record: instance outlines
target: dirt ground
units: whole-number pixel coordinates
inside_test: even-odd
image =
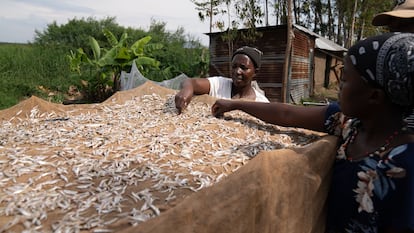
[[[326,100],[333,101],[337,101],[338,99],[338,93],[339,91],[337,85],[329,88],[324,88],[322,87],[317,90],[316,89],[314,95],[310,98],[316,102],[321,102]]]

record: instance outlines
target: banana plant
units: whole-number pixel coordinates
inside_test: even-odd
[[[126,32],[122,34],[119,40],[108,30],[104,29],[103,33],[112,47],[108,49],[101,48],[97,40],[93,37],[89,37],[89,45],[92,51],[92,57],[89,57],[81,47],[75,52],[72,51],[68,56],[70,63],[71,70],[77,73],[88,84],[83,86],[83,90],[85,90],[85,95],[93,101],[102,101],[120,89],[119,87],[121,71],[129,72],[132,62],[135,62],[140,72],[145,76],[155,71],[163,75],[169,72],[168,68],[164,70],[160,71],[160,62],[151,57],[152,52],[162,49],[164,45],[156,43],[150,43],[152,38],[149,36],[144,37],[136,41],[128,48],[127,42],[128,36]]]

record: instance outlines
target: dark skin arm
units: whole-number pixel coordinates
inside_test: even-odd
[[[245,101],[225,100],[217,100],[212,107],[212,114],[217,117],[221,116],[226,112],[236,110],[240,110],[268,123],[288,127],[296,127],[319,131],[324,131],[324,123],[327,106],[319,106],[311,107],[299,106],[274,102],[270,103],[265,103]]]
[[[209,94],[210,88],[210,84],[208,80],[204,78],[189,78],[184,81],[181,89],[175,96],[175,105],[177,109],[179,114],[181,114],[191,101],[193,96],[193,95],[208,94]]]

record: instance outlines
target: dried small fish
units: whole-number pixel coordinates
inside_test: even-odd
[[[107,233],[114,232],[114,230],[109,229],[105,229],[97,228],[95,230],[94,228],[92,232],[95,233]]]
[[[261,151],[305,145],[318,137],[317,135],[305,134],[294,129],[287,129],[267,124],[239,111],[232,112],[228,114],[230,120],[217,119],[211,115],[211,105],[193,100],[184,114],[177,115],[173,95],[162,95],[154,94],[135,96],[123,103],[113,99],[104,104],[88,105],[86,110],[75,108],[64,113],[44,112],[39,105],[35,106],[25,118],[20,110],[13,118],[2,122],[0,129],[0,219],[8,219],[0,231],[16,231],[23,228],[25,232],[113,232],[111,225],[122,219],[127,219],[133,225],[139,224],[159,215],[165,208],[159,207],[173,200],[179,200],[181,193],[188,193],[188,189],[196,192],[215,184],[244,165]],[[45,218],[54,218],[52,223],[47,225]]]

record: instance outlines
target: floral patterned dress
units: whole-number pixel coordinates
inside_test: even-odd
[[[405,144],[391,149],[381,157],[377,155],[372,155],[356,161],[349,160],[346,151],[346,143],[349,143],[350,139],[357,129],[359,123],[358,119],[348,119],[341,113],[337,104],[331,104],[328,108],[325,124],[327,132],[340,137],[340,144],[334,166],[331,186],[328,198],[328,215],[327,224],[328,232],[364,232],[374,233],[385,227],[391,227],[395,229],[409,229],[414,230],[414,143]]]

